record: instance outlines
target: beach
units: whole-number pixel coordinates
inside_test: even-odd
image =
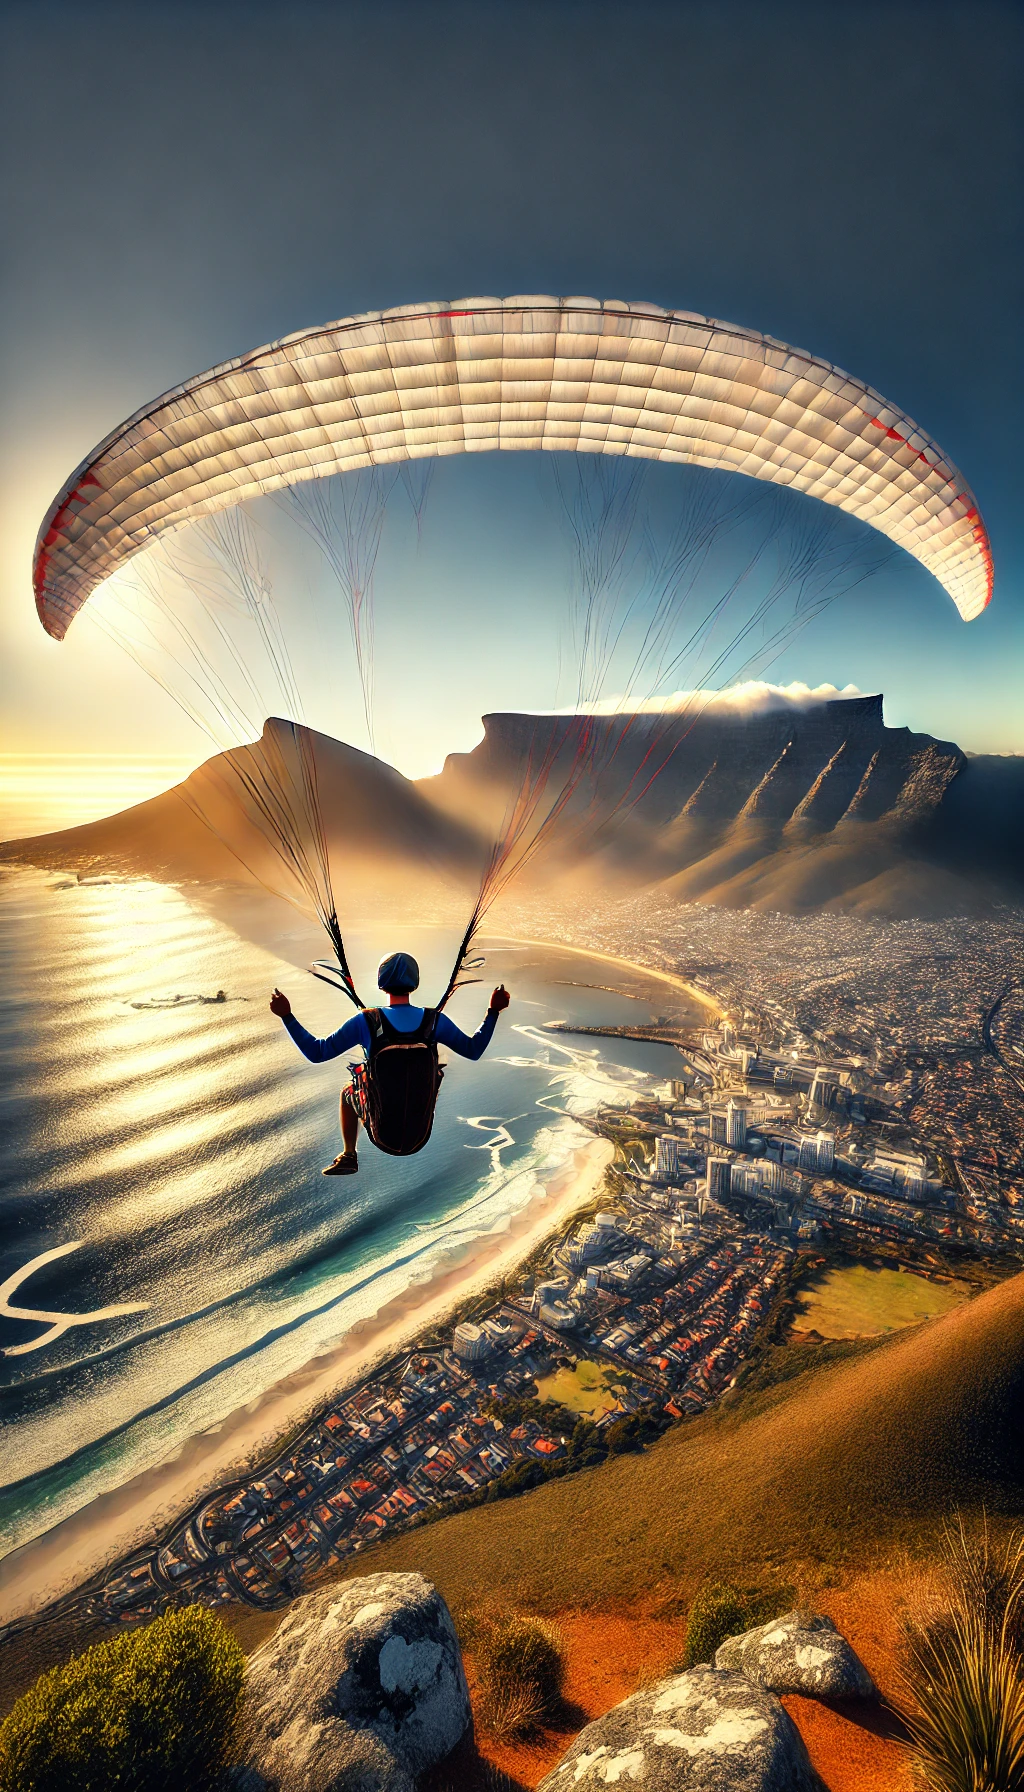
[[[548,1031],[548,1022],[631,1023],[665,984],[692,998],[691,1023],[699,1026],[708,999],[673,973],[555,942],[496,936],[487,951],[516,998],[497,1045],[479,1064],[451,1063],[428,1159],[380,1159],[341,1193],[318,1175],[337,1117],[337,1067],[306,1065],[265,1008],[273,985],[288,989],[317,1034],[336,1026],[337,998],[307,977],[310,929],[275,931],[269,903],[251,903],[233,918],[148,880],[66,887],[29,872],[5,882],[9,948],[18,968],[21,1006],[10,1011],[7,1056],[22,1122],[0,1197],[13,1216],[31,1196],[33,1223],[20,1246],[20,1262],[48,1279],[25,1283],[27,1302],[73,1314],[137,1302],[142,1315],[70,1329],[48,1346],[27,1321],[3,1334],[29,1351],[0,1360],[8,1438],[0,1531],[0,1624],[49,1604],[175,1524],[199,1499],[269,1458],[332,1398],[507,1274],[593,1197],[609,1150],[577,1125],[603,1104],[620,1105],[675,1069],[673,1048],[617,1036],[579,1043]],[[443,928],[406,929],[429,989],[447,977],[452,944]],[[51,1001],[55,962],[62,994],[56,1030],[37,1035],[29,1021]],[[452,1006],[470,1032],[476,1023],[481,993],[467,988]],[[378,933],[351,930],[358,959],[373,964]],[[67,1063],[80,1064],[81,1099],[67,1109]],[[68,1239],[84,1245],[47,1262]]]
[[[296,1431],[341,1390],[356,1383],[381,1362],[407,1348],[460,1304],[507,1276],[547,1238],[565,1226],[574,1213],[592,1201],[614,1154],[610,1142],[595,1138],[573,1152],[571,1160],[537,1188],[527,1205],[490,1232],[482,1233],[425,1283],[412,1282],[402,1295],[351,1327],[340,1344],[267,1388],[258,1399],[237,1409],[217,1426],[189,1438],[168,1457],[90,1504],[0,1561],[0,1624],[36,1612],[69,1592],[178,1519],[195,1502],[257,1462],[272,1455],[277,1441]]]
[[[542,940],[516,935],[516,943],[523,946],[543,948],[550,951],[570,954],[593,961],[613,965],[665,984],[681,992],[718,1017],[722,1014],[721,1002],[709,992],[675,973],[588,947],[573,946],[557,939]]]

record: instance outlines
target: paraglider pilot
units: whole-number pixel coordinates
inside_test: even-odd
[[[361,1010],[336,1032],[321,1040],[314,1037],[295,1018],[288,998],[276,988],[269,1004],[309,1062],[321,1063],[361,1046],[366,1063],[351,1063],[352,1079],[341,1094],[340,1119],[344,1151],[322,1171],[326,1175],[356,1174],[358,1166],[356,1146],[360,1121],[374,1144],[389,1155],[404,1156],[420,1151],[430,1137],[438,1091],[444,1072],[437,1055],[440,1044],[473,1061],[479,1060],[492,1038],[499,1014],[509,1005],[510,997],[503,985],[494,989],[481,1028],[470,1038],[446,1014],[412,1004],[409,997],[419,986],[419,966],[410,954],[397,950],[383,959],[378,969],[378,987],[389,997],[389,1008]]]

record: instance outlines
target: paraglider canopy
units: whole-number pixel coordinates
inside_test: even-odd
[[[167,533],[227,507],[313,478],[431,456],[502,449],[581,451],[677,462],[738,472],[815,496],[864,520],[914,556],[937,577],[967,621],[981,613],[992,595],[992,562],[988,536],[969,486],[934,441],[879,394],[829,363],[762,334],[687,312],[590,299],[531,296],[418,305],[360,316],[292,335],[194,378],[139,411],[105,440],[74,473],[50,507],[37,539],[33,575],[38,611],[45,630],[59,640],[91,592],[134,555]]]

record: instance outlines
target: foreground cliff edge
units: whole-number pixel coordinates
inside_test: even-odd
[[[1011,1517],[1024,1510],[1024,1440],[1018,1419],[1024,1390],[1024,1274],[1019,1274],[935,1321],[885,1338],[847,1362],[812,1369],[774,1388],[728,1401],[712,1413],[673,1429],[640,1456],[624,1456],[514,1499],[458,1513],[384,1543],[360,1559],[360,1569],[418,1570],[434,1581],[457,1614],[484,1600],[545,1611],[615,1605],[699,1580],[803,1565],[858,1569],[902,1546],[927,1547],[936,1525],[956,1507]]]
[[[375,1572],[418,1573],[430,1579],[461,1623],[474,1613],[514,1608],[548,1614],[626,1610],[689,1599],[700,1582],[721,1579],[781,1586],[843,1583],[907,1551],[926,1560],[934,1549],[942,1523],[957,1508],[969,1516],[985,1509],[997,1524],[1024,1511],[1024,1443],[1017,1418],[1024,1389],[1024,1278],[1021,1273],[942,1317],[880,1341],[849,1360],[808,1370],[764,1392],[737,1395],[707,1416],[680,1425],[642,1453],[620,1456],[519,1497],[450,1515],[369,1549],[340,1570],[324,1569],[311,1584],[320,1589]],[[2,1646],[5,1701],[12,1701],[44,1669],[110,1631],[44,1620]],[[283,1614],[226,1607],[222,1612],[250,1651],[276,1632]]]

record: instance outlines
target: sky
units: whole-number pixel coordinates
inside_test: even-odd
[[[7,0],[2,11],[3,415],[0,436],[0,753],[204,757],[204,741],[163,695],[83,618],[60,646],[44,636],[32,608],[29,565],[38,521],[69,472],[108,431],[146,400],[202,369],[292,331],[356,312],[428,299],[530,292],[650,301],[749,325],[828,358],[883,392],[935,437],[973,485],[994,544],[995,598],[982,619],[965,626],[940,587],[906,556],[809,626],[770,671],[773,679],[884,691],[887,719],[987,752],[1024,751],[1024,509],[1021,505],[1021,89],[1024,11],[1008,3],[765,4],[549,0],[220,3],[76,4]],[[380,749],[413,773],[477,739],[482,711],[546,703],[555,644],[548,624],[566,575],[547,483],[531,457],[506,455],[442,464],[417,542],[400,523],[385,542],[378,581]],[[364,746],[349,669],[337,680],[349,738]]]

